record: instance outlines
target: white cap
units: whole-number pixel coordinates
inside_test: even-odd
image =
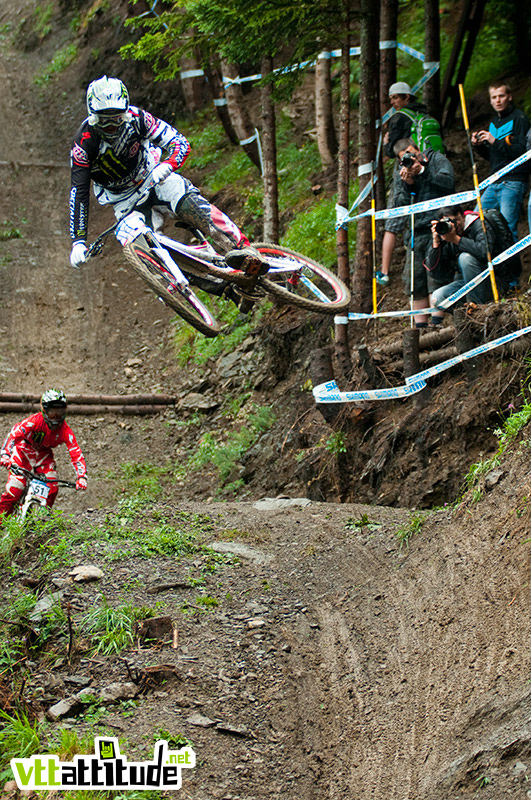
[[[403,82],[396,82],[391,85],[389,89],[389,96],[397,94],[411,95],[411,88],[407,83]]]

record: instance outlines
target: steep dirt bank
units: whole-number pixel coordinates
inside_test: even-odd
[[[34,708],[48,709],[86,683],[95,697],[115,682],[123,684],[133,675],[148,666],[177,670],[161,687],[149,682],[137,687],[137,707],[104,702],[105,712],[92,722],[73,707],[66,721],[80,736],[93,732],[124,736],[123,752],[145,758],[160,730],[193,742],[200,766],[184,776],[182,796],[191,800],[214,798],[319,800],[323,797],[352,799],[453,800],[477,795],[491,800],[526,799],[531,735],[529,712],[529,540],[528,481],[521,478],[526,456],[521,454],[485,501],[456,512],[440,511],[417,525],[408,512],[374,506],[321,504],[299,505],[172,503],[171,496],[128,525],[149,528],[151,515],[192,531],[199,526],[203,543],[239,554],[239,564],[219,564],[214,573],[205,568],[209,557],[200,553],[184,561],[160,555],[117,558],[117,546],[125,552],[143,539],[138,533],[118,540],[90,534],[90,562],[102,568],[103,579],[75,587],[66,580],[69,566],[48,571],[47,586],[69,600],[76,630],[103,596],[112,607],[128,603],[170,616],[178,632],[176,649],[167,644],[129,648],[118,657],[87,657],[79,631],[70,665],[61,659],[53,670],[37,662],[23,692]],[[119,523],[119,515],[96,511],[75,515],[76,542],[89,525],[103,530]],[[40,575],[31,549],[14,559],[24,568],[15,583]],[[87,563],[87,549],[75,545],[71,563]],[[64,653],[64,645],[48,642],[48,652]],[[412,537],[401,547],[396,535],[401,530]],[[201,587],[189,582],[202,576]],[[50,733],[66,723],[58,720]]]

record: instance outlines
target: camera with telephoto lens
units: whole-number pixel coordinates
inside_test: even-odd
[[[403,167],[407,169],[411,168],[415,161],[415,157],[409,152],[405,152],[400,161],[400,167]]]
[[[453,226],[453,222],[447,218],[443,218],[437,222],[435,226],[435,229],[438,234],[442,236],[447,234],[451,232]]]

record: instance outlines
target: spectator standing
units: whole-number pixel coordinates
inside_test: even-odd
[[[388,128],[384,136],[384,153],[391,158],[395,157],[394,146],[399,140],[411,137],[422,152],[430,147],[443,153],[445,152],[439,124],[433,117],[429,116],[425,105],[419,102],[411,92],[410,86],[404,82],[396,82],[389,87],[389,96],[390,102],[395,112],[389,119]]]
[[[402,206],[429,200],[454,192],[454,169],[445,155],[433,150],[428,150],[422,154],[411,138],[399,140],[395,145],[395,153],[399,160],[399,179],[395,183],[393,196],[394,206]],[[414,285],[410,287],[410,259],[406,260],[403,272],[403,280],[406,293],[413,298],[413,309],[421,309],[429,306],[429,294],[435,287],[423,264],[427,249],[431,241],[431,225],[432,213],[428,211],[414,215],[414,251],[413,255]],[[404,241],[407,247],[411,239],[410,217],[403,216],[387,220],[382,245],[382,268],[376,274],[376,279],[379,284],[385,286],[389,284],[389,270],[398,234],[404,231]],[[415,317],[416,327],[427,327],[427,315],[419,315]],[[439,324],[443,318],[443,313],[432,316],[432,323]]]
[[[526,135],[530,127],[529,120],[521,110],[514,106],[510,87],[507,82],[492,82],[489,87],[490,102],[495,114],[490,123],[488,130],[472,131],[471,140],[480,155],[489,160],[492,174],[517,158],[526,151]],[[513,236],[514,242],[518,240],[517,225],[528,180],[528,164],[523,164],[508,173],[487,188],[482,196],[483,209],[498,209],[506,219]]]

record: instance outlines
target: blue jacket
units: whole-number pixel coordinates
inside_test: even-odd
[[[530,127],[529,121],[525,114],[511,103],[503,112],[495,115],[489,126],[489,132],[494,136],[495,140],[494,144],[484,143],[477,145],[478,152],[490,161],[491,171],[495,172],[517,158],[526,151],[526,135]],[[529,174],[529,164],[525,163],[501,178],[501,180],[521,181],[527,183]]]

